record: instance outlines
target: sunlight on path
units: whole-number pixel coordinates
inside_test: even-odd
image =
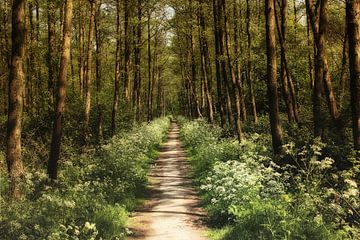
[[[187,175],[189,167],[179,140],[179,129],[177,125],[173,123],[166,143],[163,147],[159,157],[156,161],[150,174],[151,180],[150,193],[149,202],[135,213],[132,220],[132,225],[130,229],[134,234],[129,239],[161,240],[205,240],[206,236],[205,229],[202,225],[201,219],[206,216],[199,206],[199,201],[191,185],[191,180]]]

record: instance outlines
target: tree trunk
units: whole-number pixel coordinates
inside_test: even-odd
[[[129,84],[130,84],[129,78],[130,66],[130,61],[131,61],[130,57],[131,53],[130,48],[130,20],[130,16],[131,8],[128,0],[124,0],[124,32],[125,36],[124,37],[125,39],[124,44],[125,42],[124,51],[124,65],[123,80],[124,88],[123,92],[124,96],[127,101],[130,101],[130,88]]]
[[[222,8],[224,19],[225,42],[225,43],[227,59],[227,63],[229,68],[231,81],[235,97],[236,115],[235,123],[236,129],[236,133],[237,137],[240,142],[244,139],[243,130],[242,132],[241,113],[241,97],[239,89],[237,86],[237,81],[236,79],[234,65],[231,56],[229,42],[228,23],[226,9],[225,1],[223,0]]]
[[[56,8],[55,3],[51,2],[47,2],[47,12],[48,36],[48,40],[47,38],[48,44],[47,60],[48,74],[48,90],[50,94],[50,100],[52,104],[55,102],[55,86],[56,66],[56,62],[55,58],[56,54]]]
[[[267,57],[267,77],[268,95],[270,114],[270,119],[271,129],[273,148],[274,154],[279,154],[282,150],[282,130],[280,121],[278,104],[277,81],[276,76],[277,72],[276,63],[276,40],[275,11],[275,7],[274,0],[266,0],[265,3],[266,27],[266,35]]]
[[[204,92],[206,103],[207,109],[206,109],[208,120],[212,125],[214,122],[213,104],[212,100],[211,87],[212,77],[210,61],[208,45],[208,41],[206,37],[206,25],[203,6],[201,5],[199,10],[199,14],[198,19],[200,28],[199,29],[200,33],[199,34],[200,52],[201,56],[201,69],[204,81]]]
[[[119,103],[120,87],[120,69],[121,59],[120,61],[121,56],[120,51],[121,53],[121,32],[120,11],[121,13],[120,1],[117,1],[116,6],[117,11],[116,22],[116,44],[115,61],[115,65],[114,86],[114,96],[112,108],[111,125],[111,136],[114,136],[116,132],[116,116],[118,108]]]
[[[89,134],[90,111],[91,109],[91,96],[92,74],[92,66],[93,44],[94,26],[94,22],[96,10],[95,5],[96,7],[96,0],[89,0],[90,2],[90,18],[89,25],[87,54],[86,58],[85,73],[86,71],[85,78],[85,109],[84,113],[83,130],[83,137],[84,145],[88,144],[89,138],[88,140]]]
[[[245,101],[245,97],[243,89],[243,84],[241,70],[241,60],[242,52],[239,46],[242,43],[239,43],[239,30],[238,21],[239,17],[238,12],[238,8],[236,2],[236,0],[234,0],[233,4],[234,10],[233,8],[234,16],[234,51],[236,59],[235,58],[236,79],[236,87],[238,90],[240,95],[241,101],[241,116],[245,122],[247,119],[247,114]]]
[[[285,103],[287,111],[288,119],[289,122],[298,122],[298,114],[295,92],[292,94],[291,88],[292,82],[288,68],[287,61],[286,33],[287,33],[286,25],[287,11],[287,0],[282,0],[280,7],[280,22],[276,16],[276,22],[278,33],[280,43],[281,53],[281,74],[282,90]],[[276,7],[275,10],[276,12]]]
[[[247,65],[247,77],[249,89],[252,111],[254,119],[254,122],[257,123],[258,121],[257,112],[256,101],[254,93],[253,85],[252,72],[252,43],[250,27],[251,27],[251,11],[250,4],[249,0],[246,0],[246,6],[247,4],[246,13],[246,31],[247,35],[248,51],[247,56],[248,60]]]
[[[50,155],[48,165],[48,174],[50,178],[54,180],[57,179],[57,164],[59,159],[62,133],[62,126],[63,116],[65,109],[66,90],[68,69],[68,65],[70,60],[71,36],[71,25],[73,6],[73,0],[67,0],[66,2],[65,19],[63,27],[63,41],[62,54],[60,62],[60,66],[58,82],[57,97],[57,103],[52,134],[52,139],[51,144]]]
[[[12,47],[9,78],[9,100],[7,128],[7,143],[6,158],[10,181],[10,196],[15,199],[21,198],[22,190],[22,183],[24,175],[24,169],[22,161],[21,146],[22,119],[23,103],[22,94],[23,90],[24,76],[23,66],[25,49],[25,34],[26,30],[25,21],[25,12],[26,0],[13,0],[12,9]]]
[[[350,81],[351,104],[352,110],[353,132],[354,149],[357,153],[357,158],[360,159],[360,2],[356,0],[346,0],[346,13],[348,33],[349,43],[349,59]]]
[[[327,10],[328,0],[321,0],[318,6],[314,6],[313,0],[306,0],[307,13],[309,17],[309,21],[313,31],[314,40],[315,44],[314,56],[315,66],[315,72],[313,94],[313,104],[314,126],[314,135],[318,137],[322,137],[323,127],[323,114],[321,110],[322,98],[322,89],[324,86],[327,99],[330,114],[334,123],[336,127],[340,127],[340,115],[338,111],[336,101],[332,87],[329,70],[328,64],[326,56],[325,41],[326,43],[325,37],[327,22]]]
[[[147,45],[148,63],[148,79],[147,98],[147,121],[150,122],[151,120],[150,97],[151,89],[151,67],[152,63],[151,58],[152,58],[151,51],[151,27],[150,29],[151,13],[150,8],[148,9],[147,28]]]
[[[101,102],[100,97],[102,90],[102,37],[100,28],[101,26],[101,12],[102,0],[100,0],[97,6],[96,14],[95,19],[95,29],[96,51],[96,88],[97,92],[96,97],[96,102],[98,111],[97,132],[97,139],[99,143],[103,142],[103,128],[104,112],[103,105]]]
[[[218,8],[219,8],[217,0],[213,0],[213,12],[214,24],[215,46],[215,54],[216,76],[217,89],[218,107],[218,111],[220,114],[221,123],[221,127],[225,127],[226,122],[225,113],[225,107],[224,105],[226,101],[223,94],[223,88],[221,72],[221,62],[220,60],[221,56],[220,51],[220,41],[219,30],[220,28],[219,23]]]
[[[136,36],[134,52],[135,70],[134,78],[133,99],[133,105],[135,109],[135,117],[137,122],[140,122],[141,108],[141,75],[141,55],[142,33],[142,2],[141,0],[137,0],[137,17]]]
[[[84,6],[83,1],[85,0],[79,0],[78,3],[79,11],[78,22],[79,26],[78,27],[79,31],[78,44],[78,64],[79,78],[80,96],[82,100],[83,98],[85,77],[84,79],[85,72],[84,55],[85,50],[84,52],[85,46],[84,48],[85,40],[85,33],[84,12]]]

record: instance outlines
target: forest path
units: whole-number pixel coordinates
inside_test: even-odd
[[[192,186],[192,179],[188,176],[189,170],[189,166],[179,138],[179,128],[176,123],[172,123],[167,141],[161,149],[159,157],[155,162],[150,173],[150,180],[149,197],[147,203],[135,212],[131,220],[130,229],[134,234],[128,239],[163,240],[206,240],[206,233],[205,228],[202,223],[202,219],[206,216],[204,212],[199,206],[199,200]]]

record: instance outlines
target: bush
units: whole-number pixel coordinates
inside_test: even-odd
[[[271,136],[265,133],[254,133],[248,132],[246,140],[240,143],[231,138],[222,138],[220,133],[214,134],[209,125],[200,120],[184,122],[181,135],[187,147],[190,151],[195,180],[198,184],[205,209],[209,212],[210,221],[221,227],[230,224],[230,227],[223,227],[221,239],[359,239],[359,233],[359,197],[359,193],[356,181],[352,180],[356,175],[352,172],[338,172],[328,151],[328,147],[318,139],[305,141],[302,147],[296,147],[295,143],[290,143],[284,146],[285,154],[276,158],[276,162],[282,162],[281,166],[275,164],[271,151]]]
[[[0,231],[1,239],[51,239],[55,240],[80,239],[123,239],[125,235],[125,223],[127,219],[127,211],[131,210],[136,203],[135,199],[143,189],[147,180],[146,175],[148,171],[150,162],[155,156],[155,151],[164,139],[168,130],[169,120],[164,118],[156,120],[151,123],[138,126],[131,131],[115,137],[98,151],[90,152],[81,156],[75,156],[62,162],[58,182],[49,184],[44,170],[31,170],[26,174],[25,201],[11,203],[0,197]]]

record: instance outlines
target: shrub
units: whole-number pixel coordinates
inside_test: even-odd
[[[209,213],[210,221],[219,226],[231,225],[222,229],[222,239],[359,239],[359,192],[356,180],[357,171],[337,171],[329,151],[329,147],[318,139],[307,140],[304,136],[299,142],[284,145],[285,154],[274,159],[271,152],[271,137],[262,126],[262,120],[259,124],[248,127],[249,131],[258,130],[261,134],[249,132],[246,135],[246,140],[240,143],[231,138],[223,138],[220,132],[214,133],[209,125],[200,120],[191,122],[182,120],[184,123],[180,133],[187,147],[190,151],[195,180],[198,183],[204,206]],[[274,163],[275,159],[281,166]],[[301,142],[301,147],[295,146]]]
[[[164,118],[156,120],[149,124],[143,124],[128,132],[115,137],[107,144],[97,151],[91,151],[81,156],[74,156],[61,162],[58,182],[49,184],[44,170],[29,170],[26,175],[25,194],[26,200],[19,202],[7,202],[3,198],[0,202],[0,231],[1,239],[49,239],[53,240],[94,239],[123,239],[125,235],[125,223],[127,219],[127,211],[134,207],[135,199],[142,190],[147,180],[146,176],[150,162],[154,157],[154,153],[165,137],[169,126],[169,120]]]

